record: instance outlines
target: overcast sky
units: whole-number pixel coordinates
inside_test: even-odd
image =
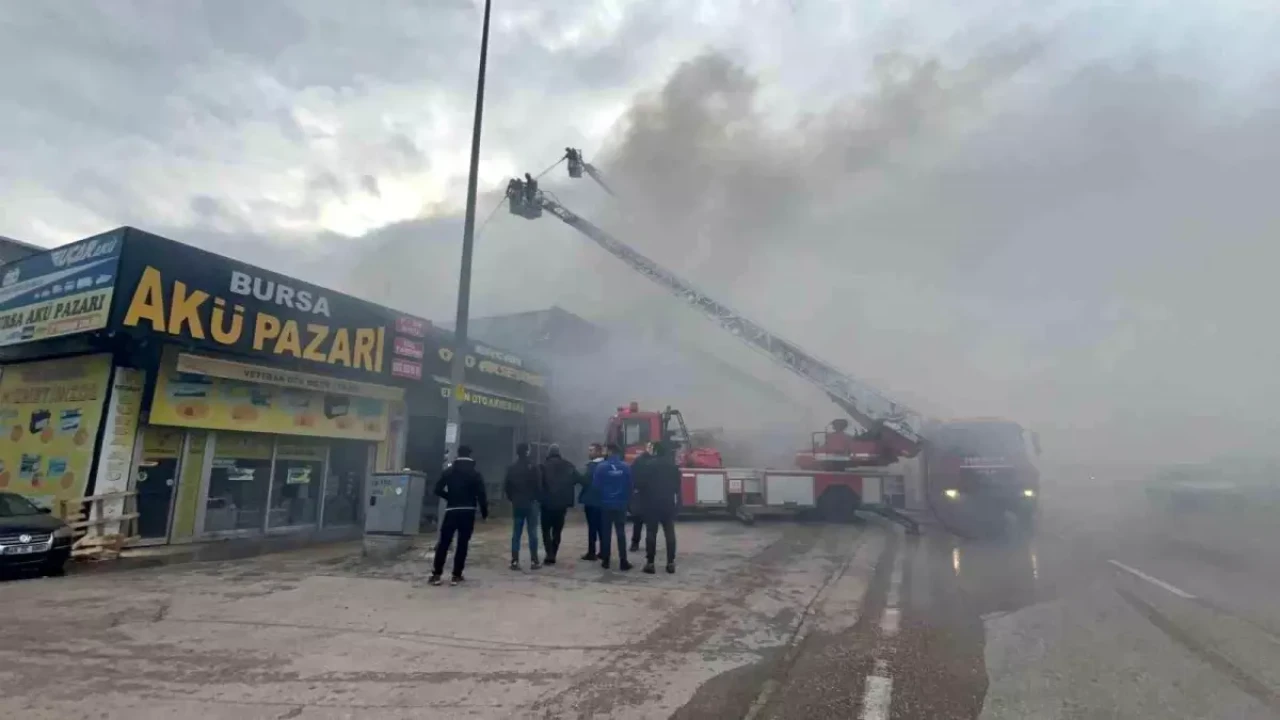
[[[509,175],[546,168],[567,145],[580,146],[614,177],[627,202],[612,203],[587,184],[568,185],[559,170],[545,181],[561,198],[768,325],[895,395],[943,414],[1012,416],[1045,430],[1060,452],[1080,457],[1196,459],[1227,451],[1267,452],[1278,429],[1280,342],[1273,333],[1280,175],[1280,20],[1265,0],[1103,1],[573,0],[515,3],[496,0],[482,163],[482,216]],[[0,55],[0,234],[48,246],[128,223],[441,319],[452,317],[479,22],[472,1],[2,0]],[[476,252],[475,309],[479,314],[560,304],[584,315],[649,323],[721,355],[739,353],[552,219],[530,223],[499,213],[484,227]],[[768,367],[742,363],[768,379]]]

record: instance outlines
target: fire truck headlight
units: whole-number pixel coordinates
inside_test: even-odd
[[[1036,495],[1036,490],[1028,488],[1023,490],[1024,497],[1029,498],[1034,498]]]
[[[953,488],[949,488],[944,491],[944,495],[948,498],[953,500],[959,498],[959,491]]]

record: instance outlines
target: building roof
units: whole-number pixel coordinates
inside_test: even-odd
[[[16,261],[32,255],[44,252],[46,248],[3,236],[0,236],[0,265]]]

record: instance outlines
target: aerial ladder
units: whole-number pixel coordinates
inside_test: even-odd
[[[572,212],[553,197],[539,189],[537,179],[526,173],[524,179],[511,178],[506,189],[509,213],[528,219],[539,219],[545,211],[586,236],[602,248],[718,325],[753,350],[763,354],[821,390],[865,431],[860,437],[874,438],[882,448],[896,459],[913,457],[920,452],[922,440],[918,430],[923,419],[911,409],[892,400],[870,385],[846,374],[712,297],[584,218]],[[584,160],[579,150],[567,148],[565,158],[570,178],[580,178],[585,172],[613,197],[617,196],[596,168]],[[886,506],[872,508],[915,531],[915,522]]]
[[[890,399],[870,385],[846,374],[710,296],[587,220],[574,213],[538,188],[537,181],[527,173],[524,180],[510,179],[506,192],[510,212],[527,219],[538,219],[545,211],[582,233],[612,255],[665,289],[708,318],[752,349],[765,355],[821,390],[871,436],[875,437],[897,457],[914,457],[920,450],[920,416],[909,408]],[[583,159],[580,151],[570,148],[565,155],[570,177],[580,178],[584,172],[595,180],[610,194],[616,196],[597,169]]]

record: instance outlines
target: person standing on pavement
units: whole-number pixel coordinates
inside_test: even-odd
[[[549,446],[546,460],[541,464],[541,473],[543,481],[543,495],[541,501],[541,525],[546,565],[556,565],[559,548],[567,511],[573,507],[575,486],[580,483],[580,475],[576,467],[562,457],[559,445],[553,444]]]
[[[676,542],[675,517],[678,506],[677,497],[680,491],[681,473],[667,447],[661,443],[655,443],[654,456],[635,470],[636,504],[645,519],[646,527],[646,564],[642,571],[648,574],[654,574],[657,539],[657,527],[662,526],[666,555],[666,572],[675,573]]]
[[[592,486],[598,493],[603,523],[600,530],[601,565],[605,570],[610,568],[612,538],[616,534],[620,570],[626,571],[633,567],[627,558],[626,514],[633,487],[631,469],[622,459],[620,450],[616,444],[610,443],[607,449],[608,458],[597,466],[592,476]]]
[[[644,519],[640,508],[636,501],[635,493],[638,489],[638,485],[633,490],[633,494],[628,509],[631,516],[632,527],[630,551],[637,554],[640,550],[641,533],[644,526]],[[648,442],[642,452],[633,460],[631,467],[633,478],[635,478],[643,465],[653,458],[655,443]]]
[[[580,559],[590,562],[598,561],[599,557],[596,552],[602,521],[600,511],[598,494],[592,486],[592,482],[595,470],[604,460],[604,449],[600,444],[594,443],[589,446],[588,453],[588,461],[581,479],[582,488],[578,500],[583,504],[588,533],[588,552]]]
[[[489,511],[483,476],[476,470],[471,448],[465,444],[457,447],[457,458],[441,475],[435,486],[434,494],[446,501],[446,508],[440,524],[440,534],[435,550],[433,568],[429,581],[430,585],[440,585],[446,557],[456,534],[458,543],[454,556],[451,584],[456,585],[464,581],[463,574],[477,509],[483,519],[488,519]]]
[[[507,469],[504,481],[504,495],[511,504],[513,516],[513,528],[511,544],[511,559],[510,570],[520,570],[519,557],[522,532],[527,531],[531,562],[529,567],[536,570],[541,567],[538,556],[538,511],[537,500],[542,494],[542,479],[540,469],[529,457],[529,444],[521,442],[516,446],[517,458]]]

